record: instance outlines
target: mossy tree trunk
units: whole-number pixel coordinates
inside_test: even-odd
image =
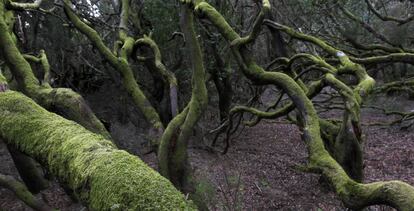
[[[174,118],[168,125],[165,132],[162,136],[158,152],[158,156],[160,173],[171,180],[173,184],[185,193],[189,193],[191,198],[196,202],[200,209],[207,209],[202,198],[196,194],[195,185],[196,182],[192,176],[192,174],[188,159],[187,149],[189,140],[191,136],[193,128],[200,118],[208,103],[207,89],[205,83],[205,70],[203,62],[203,58],[201,48],[196,36],[194,25],[194,19],[192,11],[187,5],[183,4],[181,7],[181,13],[180,22],[186,41],[186,54],[193,72],[192,79],[192,93],[191,98],[185,109]]]
[[[76,123],[63,118],[47,111],[25,96],[13,91],[0,92],[0,136],[8,143],[37,160],[47,168],[50,173],[58,178],[60,182],[72,190],[75,196],[88,205],[90,210],[142,210],[146,209],[155,210],[191,210],[196,208],[169,182],[137,157],[116,148],[112,142],[101,135],[93,133]]]

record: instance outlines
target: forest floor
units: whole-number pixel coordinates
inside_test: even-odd
[[[212,210],[331,210],[346,210],[338,199],[326,185],[321,185],[318,175],[301,172],[295,167],[306,162],[307,153],[304,144],[300,139],[298,129],[292,125],[268,121],[264,121],[252,128],[246,128],[232,140],[229,152],[225,155],[210,152],[193,145],[190,151],[190,159],[197,176],[202,181],[198,189],[203,192]],[[364,126],[365,139],[364,150],[365,178],[366,182],[395,179],[400,179],[414,186],[414,130],[400,130],[399,127]],[[57,184],[53,182],[52,187],[37,195],[44,199],[48,204],[61,210],[87,210],[80,205],[73,202]],[[12,193],[7,190],[0,188],[0,210],[26,211],[32,210],[16,199]],[[17,172],[4,144],[0,142],[0,173],[12,175],[17,177]],[[390,117],[386,117],[370,110],[364,110],[362,118],[365,124],[381,121],[390,121]],[[142,158],[155,168],[154,155],[148,155]],[[368,210],[390,210],[392,209],[376,206]]]

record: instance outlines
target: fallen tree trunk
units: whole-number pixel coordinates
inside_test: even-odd
[[[187,201],[184,197],[170,182],[148,166],[137,157],[115,147],[111,141],[106,139],[102,136],[91,132],[79,125],[47,111],[25,96],[17,92],[7,91],[0,94],[0,136],[7,142],[40,162],[67,187],[74,191],[74,195],[87,204],[90,210],[143,210],[147,209],[154,210],[190,210],[195,208],[192,202]]]

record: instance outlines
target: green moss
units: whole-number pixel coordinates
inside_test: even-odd
[[[27,154],[37,159],[49,169],[51,173],[68,186],[83,202],[87,203],[91,210],[108,210],[114,206],[122,210],[177,210],[194,209],[192,203],[185,200],[183,195],[173,187],[171,183],[145,164],[138,158],[124,151],[116,149],[112,142],[99,135],[90,132],[76,123],[67,120],[57,115],[48,112],[26,97],[16,92],[9,91],[0,94],[0,135],[10,143],[14,145]]]
[[[127,36],[127,34],[125,30],[129,14],[128,9],[129,8],[128,1],[123,1],[122,21],[120,25],[121,29],[119,34],[122,45],[120,57],[117,57],[117,52],[113,53],[111,51],[105,44],[97,31],[86,24],[73,12],[71,7],[72,5],[70,1],[66,0],[64,2],[64,10],[69,19],[80,32],[84,34],[99,51],[105,59],[107,59],[111,66],[121,73],[123,80],[123,84],[128,93],[132,98],[135,104],[141,111],[147,120],[152,126],[154,131],[163,131],[164,128],[158,113],[154,107],[150,103],[137,83],[132,70],[128,62],[128,60],[132,53],[135,42],[133,38]],[[155,137],[157,140],[159,137]]]

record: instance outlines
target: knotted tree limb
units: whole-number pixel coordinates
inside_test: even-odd
[[[287,115],[291,112],[296,108],[294,103],[290,102],[280,108],[279,108],[274,111],[262,111],[255,108],[243,106],[236,106],[231,109],[230,114],[233,114],[239,112],[247,112],[252,114],[256,116],[256,120],[255,118],[254,120],[244,123],[249,126],[253,126],[257,124],[263,119],[276,119]],[[308,88],[308,92],[307,90],[306,95],[309,99],[311,99],[318,95],[323,88],[325,87],[324,82],[323,84],[321,80],[313,82]]]
[[[149,35],[146,35],[141,22],[143,4],[136,7],[131,7],[129,12],[130,20],[139,38],[135,42],[131,57],[135,59],[144,63],[144,64],[150,72],[153,77],[154,81],[155,92],[153,96],[158,103],[157,108],[164,125],[167,125],[170,120],[177,115],[179,111],[178,104],[178,87],[177,80],[173,72],[177,66],[173,65],[172,71],[166,67],[162,60],[161,52],[158,45],[154,39],[152,39],[152,32],[149,32]],[[137,49],[142,51],[143,55],[136,55]],[[149,51],[145,48],[141,47],[147,47],[151,50]],[[180,58],[177,65],[180,66]]]
[[[45,203],[45,202],[38,199],[27,189],[25,185],[15,179],[11,176],[0,174],[0,186],[1,186],[11,191],[22,201],[27,205],[37,211],[50,211],[55,210]]]
[[[50,87],[51,89],[50,82],[51,78],[50,71],[50,65],[46,54],[44,50],[43,49],[39,51],[39,53],[38,57],[37,57],[30,55],[23,55],[24,58],[29,61],[41,64],[42,68],[43,68],[44,74],[42,82],[42,86]]]
[[[358,98],[359,103],[361,103],[361,97],[365,96],[371,92],[375,84],[375,80],[367,74],[365,68],[359,64],[354,62],[352,57],[350,57],[343,52],[335,48],[324,41],[313,36],[305,34],[301,32],[296,31],[289,27],[277,23],[266,19],[265,23],[269,25],[277,28],[291,36],[296,39],[304,41],[310,42],[318,46],[327,52],[332,56],[337,58],[340,63],[339,67],[332,69],[332,66],[328,67],[332,70],[337,74],[352,74],[359,80],[359,84],[357,86],[354,91]],[[322,58],[318,58],[322,60]]]
[[[399,181],[381,182],[366,184],[362,184],[355,181],[350,178],[339,164],[333,159],[325,148],[321,138],[319,120],[315,110],[311,102],[306,96],[303,90],[298,86],[294,80],[282,73],[270,72],[265,72],[262,68],[255,64],[246,48],[241,47],[233,51],[245,75],[250,79],[260,84],[273,84],[282,88],[292,100],[298,110],[300,124],[299,125],[302,132],[302,138],[307,146],[309,154],[309,161],[308,166],[310,170],[324,175],[347,207],[354,209],[360,209],[373,204],[386,204],[401,210],[414,210],[414,188],[407,184]],[[239,38],[239,36],[219,13],[214,8],[204,1],[188,1],[189,5],[193,6],[195,13],[201,18],[208,18],[227,41],[231,42]]]
[[[315,63],[330,69],[332,73],[325,73],[325,82],[334,88],[343,96],[346,109],[343,115],[343,120],[341,127],[337,135],[331,136],[329,140],[324,140],[329,143],[335,143],[333,147],[337,150],[329,150],[337,160],[345,169],[352,178],[358,181],[362,181],[363,177],[362,176],[363,169],[362,168],[362,131],[359,119],[360,114],[359,110],[362,103],[362,98],[369,94],[375,84],[374,79],[367,74],[365,68],[359,64],[352,62],[349,56],[319,38],[296,31],[289,27],[270,21],[265,21],[268,25],[275,27],[286,33],[296,39],[312,43],[318,46],[339,60],[339,67],[334,67],[328,64],[328,67],[323,58],[315,58],[322,61]],[[359,82],[357,86],[353,89],[353,93],[350,93],[351,89],[346,85],[335,78],[335,76],[340,74],[351,74],[355,76]],[[322,127],[322,129],[330,129],[328,128]],[[324,134],[329,132],[323,131]],[[347,154],[351,155],[355,156],[347,156]]]
[[[369,0],[365,0],[366,4],[367,4],[369,9],[379,18],[384,21],[392,21],[397,23],[400,25],[402,25],[410,22],[414,20],[414,15],[411,15],[405,18],[400,18],[392,16],[384,15],[381,14]]]
[[[271,7],[269,0],[263,0],[262,3],[261,11],[259,12],[258,16],[255,21],[253,25],[252,29],[249,35],[236,39],[230,43],[232,44],[230,45],[237,47],[237,46],[246,45],[254,41],[259,36],[262,29],[262,23],[263,21],[269,14]]]
[[[190,210],[196,209],[169,181],[161,176],[137,157],[116,148],[112,142],[100,135],[91,132],[77,124],[45,110],[30,99],[16,92],[8,91],[0,94],[0,135],[7,143],[11,144],[40,162],[63,184],[73,191],[74,195],[87,205],[90,210]]]
[[[140,47],[138,46],[143,45],[147,46],[153,51],[154,59],[149,62],[151,62],[155,65],[156,69],[163,79],[166,84],[169,84],[169,90],[170,104],[172,118],[176,116],[178,112],[178,98],[177,91],[178,93],[177,86],[177,80],[174,73],[168,70],[164,64],[162,62],[162,58],[160,50],[158,46],[152,38],[148,36],[144,35],[144,37],[139,39],[135,41],[135,47]]]
[[[134,42],[135,42],[133,38],[128,36],[126,27],[128,16],[129,2],[125,0],[122,3],[121,20],[119,34],[119,40],[121,44],[120,55],[119,57],[108,48],[104,43],[102,39],[96,31],[81,20],[74,12],[70,0],[64,0],[64,10],[68,18],[77,29],[89,39],[93,46],[97,48],[102,55],[110,64],[116,70],[122,74],[123,84],[128,93],[132,98],[135,104],[140,110],[151,125],[150,136],[157,141],[165,129],[156,110],[151,104],[139,86],[136,80],[132,70],[128,62],[128,60],[133,50]]]

